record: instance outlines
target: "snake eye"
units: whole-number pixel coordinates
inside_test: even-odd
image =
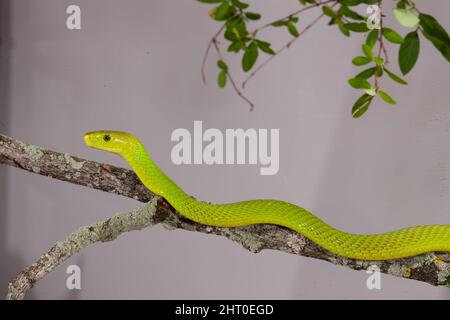
[[[106,142],[110,141],[111,140],[111,136],[107,134],[103,136],[103,140]]]

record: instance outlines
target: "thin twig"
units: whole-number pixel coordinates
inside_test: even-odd
[[[222,32],[226,26],[226,24],[223,24],[220,29],[216,32],[209,42],[203,58],[201,70],[202,78],[203,81],[206,85],[206,77],[205,68],[207,59],[211,46],[214,46],[216,51],[218,55],[221,60],[225,61],[225,60],[222,54],[218,43],[218,39],[217,39]],[[225,72],[236,93],[250,106],[250,111],[253,111],[254,105],[239,89],[234,80],[228,68]]]
[[[258,32],[269,27],[274,23],[279,21],[283,21],[292,17],[299,15],[299,14],[309,10],[317,7],[323,5],[333,2],[337,2],[337,0],[328,0],[322,2],[320,1],[310,5],[303,7],[302,8],[295,11],[290,14],[278,19],[268,23],[256,29],[252,32],[249,33],[253,36],[253,37],[257,35]]]
[[[203,57],[201,69],[202,80],[206,85],[206,62],[211,48],[214,44],[214,46],[220,59],[225,61],[220,49],[218,42],[218,38],[224,29],[227,24],[223,24],[220,29],[216,32],[209,42]],[[282,18],[266,24],[250,33],[252,37],[255,37],[258,32],[270,26],[277,21],[284,20],[297,15],[310,9],[318,7],[329,3],[334,2],[333,6],[339,2],[336,0],[327,0],[325,1],[319,1],[314,4],[307,6],[301,8],[286,16]],[[237,85],[232,76],[228,68],[226,71],[227,77],[236,93],[247,103],[250,105],[250,111],[253,111],[254,105],[242,92]],[[267,63],[276,55],[282,51],[286,49],[294,42],[296,38],[292,38],[286,45],[273,55],[272,55],[264,62],[253,72],[250,75],[242,84],[242,88],[244,88],[247,81],[260,69]],[[300,32],[299,36],[309,29],[317,21],[315,21]],[[323,15],[322,15],[316,20],[319,20]]]
[[[383,51],[385,55],[386,60],[387,59],[387,55],[383,40],[383,23],[382,4],[382,0],[378,0],[377,4],[379,8],[380,12],[380,20],[378,40],[379,45],[377,57],[381,59],[381,55]],[[379,77],[375,71],[374,82],[375,91],[378,92],[379,88]]]
[[[228,67],[225,71],[230,82],[236,93],[246,102],[250,105],[250,112],[253,111],[254,107],[254,105],[241,91],[236,84],[229,70],[229,68]],[[224,59],[219,46],[218,43],[217,39],[213,39],[213,44],[220,59],[223,60],[225,60]]]
[[[209,42],[202,61],[201,72],[203,83],[206,84],[206,73],[205,73],[207,57],[208,57],[210,49],[214,42],[224,29],[226,25],[227,24],[223,24],[219,30],[216,33],[210,40]]]
[[[410,2],[412,6],[411,8],[417,12],[418,14],[422,13],[418,10],[420,9],[417,9],[415,2],[411,1]]]
[[[283,46],[279,49],[272,55],[270,56],[251,72],[248,77],[244,80],[242,84],[242,88],[246,88],[245,87],[248,81],[254,77],[259,71],[271,61],[282,52],[289,48],[297,39],[313,26],[324,16],[324,12],[316,18],[308,25],[302,30],[300,31],[298,36],[293,38],[290,40]]]
[[[382,12],[382,1],[384,0],[378,0],[378,4],[380,11],[380,27],[379,44],[379,48],[378,57],[381,57],[381,50],[382,50],[385,57],[385,61],[386,65],[389,61],[388,60],[388,56],[386,48],[384,43],[383,36],[383,20],[384,16]]]
[[[383,52],[385,59],[385,64],[388,64],[389,62],[389,58],[386,47],[384,44],[384,41],[382,45]]]

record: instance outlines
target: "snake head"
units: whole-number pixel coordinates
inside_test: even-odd
[[[97,131],[86,133],[84,136],[84,142],[90,147],[98,149],[115,153],[123,156],[124,155],[137,144],[140,144],[139,140],[129,133],[116,131],[101,130],[103,131]]]

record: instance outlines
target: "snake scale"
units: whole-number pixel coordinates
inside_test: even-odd
[[[283,226],[296,231],[319,245],[335,254],[349,258],[367,260],[382,260],[408,257],[427,252],[438,251],[450,252],[450,225],[426,225],[406,228],[381,234],[352,234],[335,229],[308,211],[291,203],[275,200],[252,200],[226,204],[213,204],[197,200],[185,192],[153,162],[142,143],[135,137],[129,133],[116,131],[96,131],[85,134],[84,141],[88,146],[118,154],[130,165],[144,185],[156,194],[163,197],[182,215],[201,224],[224,227],[234,227],[265,223]]]

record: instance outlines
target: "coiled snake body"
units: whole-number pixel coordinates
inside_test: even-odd
[[[290,203],[274,200],[254,200],[225,204],[212,204],[195,199],[186,193],[179,187],[153,162],[140,141],[129,133],[114,131],[97,131],[88,133],[84,137],[85,143],[91,147],[115,153],[123,157],[129,164],[146,187],[155,193],[163,197],[182,215],[201,224],[225,227],[234,227],[265,223],[278,225],[287,227],[303,235],[333,253],[345,257],[366,260],[380,260],[393,259],[414,256],[422,253],[436,251],[445,251],[450,252],[450,225],[430,225],[411,227],[381,234],[374,234],[368,235],[347,233],[336,229],[327,224],[316,216],[302,208]]]

